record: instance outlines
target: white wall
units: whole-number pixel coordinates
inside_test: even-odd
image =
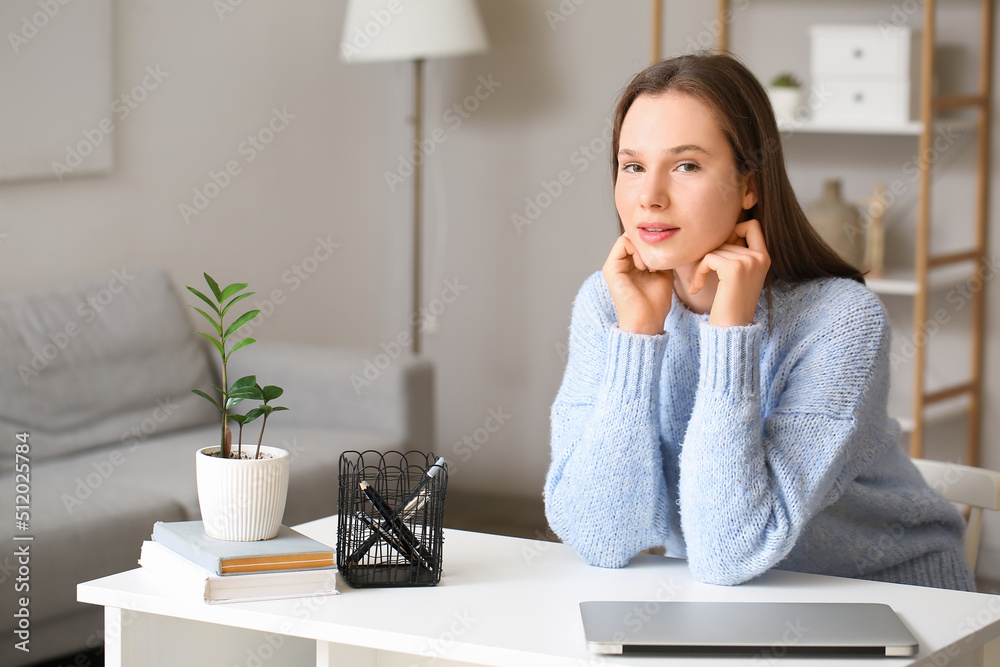
[[[147,65],[170,73],[115,131],[117,165],[110,176],[0,185],[0,285],[10,290],[158,263],[172,271],[178,284],[193,284],[206,269],[224,280],[247,280],[262,296],[278,289],[285,301],[257,332],[257,338],[372,347],[389,343],[407,328],[408,181],[391,190],[384,179],[407,153],[410,69],[404,64],[344,65],[337,56],[345,1],[310,0],[291,3],[242,2],[220,18],[212,3],[162,0],[115,0],[114,93],[121,94],[140,82]],[[428,62],[425,134],[439,127],[445,137],[426,160],[424,304],[442,307],[424,351],[438,366],[439,451],[453,460],[455,487],[538,496],[548,461],[548,410],[561,378],[571,300],[585,276],[599,269],[616,234],[604,126],[618,91],[649,60],[649,2],[480,0],[492,47],[486,55]],[[765,78],[784,66],[782,43],[796,72],[807,75],[803,27],[812,21],[891,21],[893,4],[873,8],[863,1],[801,4],[775,0],[739,12],[732,45]],[[815,199],[825,176],[841,176],[849,197],[862,196],[875,180],[899,178],[916,145],[900,139],[846,140],[799,136],[787,141],[793,181],[804,201]],[[995,410],[1000,370],[1000,292],[989,283],[983,464],[1000,469],[1000,419]],[[664,54],[678,53],[712,40],[714,3],[666,2]],[[967,139],[939,163],[945,187],[935,192],[936,211],[948,221],[937,241],[947,245],[969,207],[965,190]],[[955,0],[942,9],[950,73],[967,70],[960,47],[977,27],[970,0]],[[243,171],[188,225],[177,209],[232,159]],[[296,116],[251,163],[239,151],[240,143],[266,126],[275,107]],[[960,316],[937,340],[945,354],[930,376],[939,381],[964,358]],[[891,252],[905,257],[914,188],[891,216]],[[313,254],[319,236],[341,246],[302,283],[291,272]],[[1000,523],[989,523],[984,568],[1000,576]],[[943,458],[957,458],[960,422],[935,429]],[[990,235],[997,238],[1000,203],[994,202]],[[904,324],[908,317],[905,303],[893,307]],[[457,116],[452,105],[465,103],[467,117]],[[514,214],[535,219],[518,228]],[[993,189],[1000,184],[1000,168],[994,167]],[[780,41],[767,36],[785,29]]]
[[[285,301],[257,332],[270,338],[359,345],[370,344],[378,333],[380,284],[378,236],[382,213],[378,180],[382,82],[368,71],[340,63],[338,49],[343,2],[242,3],[220,17],[212,3],[190,1],[119,0],[114,3],[113,96],[123,95],[142,83],[148,66],[161,71],[161,79],[114,130],[116,165],[113,174],[0,185],[0,285],[19,288],[155,264],[169,268],[179,285],[200,283],[202,270],[226,281],[248,280],[261,297],[279,289]],[[201,213],[185,221],[179,205],[193,206],[194,188],[214,193],[210,172],[223,172],[231,160],[240,170]],[[318,236],[341,245],[326,262],[304,265],[315,270],[304,282],[293,271],[315,252]],[[275,120],[273,140],[257,153],[246,137],[270,132],[275,109],[294,118]],[[22,57],[41,44],[31,41],[15,56],[4,38],[2,58]],[[52,22],[71,17],[75,4],[66,4]]]
[[[545,9],[557,11],[559,2],[482,3],[493,47],[481,58],[433,63],[432,79],[442,89],[437,105],[443,110],[473,92],[480,75],[503,83],[442,147],[438,162],[431,166],[431,189],[440,197],[428,203],[428,219],[447,239],[428,247],[439,248],[431,264],[427,297],[432,299],[442,278],[456,279],[469,288],[441,315],[440,329],[427,340],[427,351],[439,369],[439,421],[442,450],[458,467],[454,483],[485,490],[538,496],[548,460],[548,411],[562,375],[571,301],[586,276],[599,269],[617,233],[609,177],[609,119],[615,95],[632,75],[646,65],[649,55],[646,3],[585,3],[562,21],[551,23]],[[429,111],[429,118],[440,117],[440,111]]]

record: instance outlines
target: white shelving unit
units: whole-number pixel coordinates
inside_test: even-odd
[[[817,134],[874,135],[881,136],[906,136],[919,137],[923,133],[924,123],[918,120],[905,123],[882,124],[837,122],[838,123],[818,121],[807,118],[793,121],[783,120],[778,122],[779,130],[783,133],[793,133],[797,132]],[[963,117],[944,117],[934,120],[933,125],[934,130],[947,127],[960,131],[975,129],[977,124],[974,120]]]
[[[932,164],[924,160],[918,162],[919,186],[915,227],[915,247],[913,269],[891,269],[884,276],[867,279],[871,290],[886,297],[906,297],[913,300],[913,331],[919,331],[928,320],[929,298],[934,291],[957,286],[973,277],[976,267],[984,260],[989,200],[990,130],[994,0],[982,0],[979,42],[978,90],[974,94],[945,96],[935,95],[937,0],[924,0],[921,32],[919,80],[911,83],[919,88],[919,120],[903,123],[818,122],[809,120],[781,123],[780,128],[784,134],[796,132],[841,135],[871,135],[913,137],[918,141],[918,155],[929,155],[936,131],[943,127],[966,130],[974,127],[978,140],[974,229],[974,241],[968,249],[944,254],[932,254],[930,247]],[[910,438],[910,456],[923,457],[925,428],[928,424],[966,414],[967,418],[967,439],[964,464],[978,465],[982,398],[983,325],[985,319],[983,289],[971,293],[971,323],[969,332],[971,363],[967,380],[948,386],[930,389],[927,380],[927,337],[916,337],[910,409],[890,403],[890,408]],[[730,10],[729,0],[717,0],[718,50],[728,48],[728,20],[737,15]],[[972,117],[956,114],[973,111]],[[654,1],[654,20],[658,15]]]
[[[866,283],[873,292],[883,295],[892,295],[916,297],[920,292],[920,283],[914,269],[889,269],[880,277],[866,277]],[[952,288],[967,280],[973,275],[974,267],[969,261],[961,264],[949,265],[931,273],[929,277],[927,286],[929,290],[934,291]]]

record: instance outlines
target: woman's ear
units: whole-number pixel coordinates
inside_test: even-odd
[[[756,187],[754,179],[748,175],[746,182],[746,188],[742,203],[742,209],[746,211],[756,205],[757,201]]]

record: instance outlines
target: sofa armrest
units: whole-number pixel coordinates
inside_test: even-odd
[[[270,418],[287,426],[326,427],[358,431],[373,431],[404,439],[407,448],[427,452],[434,448],[434,404],[433,367],[429,360],[403,355],[384,363],[388,356],[381,351],[259,341],[234,354],[228,364],[229,383],[242,376],[255,374],[260,385],[279,385],[285,392],[275,403],[288,407],[289,411],[276,414]]]

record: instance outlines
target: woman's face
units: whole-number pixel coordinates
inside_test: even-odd
[[[739,173],[732,150],[709,108],[692,96],[679,93],[667,93],[658,95],[641,95],[634,100],[623,121],[618,152],[619,170],[615,187],[615,203],[627,236],[632,241],[645,264],[653,270],[674,269],[697,262],[729,239],[744,209],[748,209],[756,203],[756,195],[749,189],[747,177]]]

